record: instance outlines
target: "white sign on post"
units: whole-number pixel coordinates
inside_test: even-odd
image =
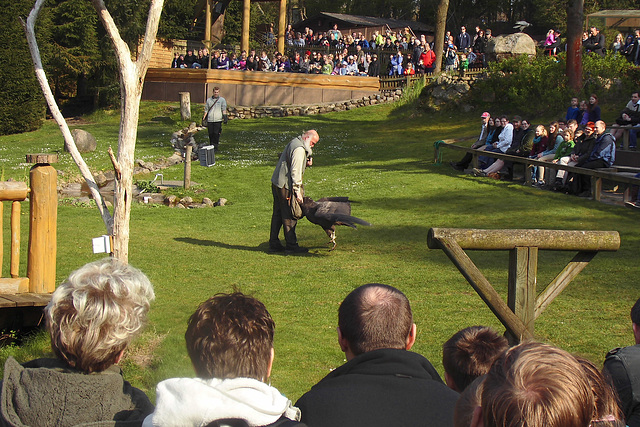
[[[93,252],[94,254],[99,253],[111,253],[110,243],[110,239],[108,235],[103,235],[92,239]]]

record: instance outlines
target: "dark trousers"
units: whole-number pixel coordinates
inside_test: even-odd
[[[577,195],[591,190],[591,177],[587,175],[579,175],[574,177],[573,185],[572,187],[573,193]],[[590,169],[607,168],[608,164],[602,159],[598,159],[589,161],[579,166],[583,168]]]
[[[279,234],[281,228],[283,228],[286,245],[287,248],[294,248],[298,246],[296,233],[295,229],[298,221],[292,218],[287,199],[290,191],[285,188],[279,188],[272,183],[273,207],[270,232],[269,244],[271,248],[276,248],[280,246]]]
[[[208,133],[209,137],[210,145],[213,145],[216,151],[217,151],[219,143],[220,136],[222,131],[222,122],[207,122]]]
[[[457,166],[464,169],[468,169],[469,166],[473,159],[473,155],[470,153],[466,153],[462,159],[456,163]]]

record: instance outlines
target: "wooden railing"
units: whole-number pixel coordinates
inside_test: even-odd
[[[29,288],[28,278],[19,278],[20,249],[20,230],[21,202],[27,198],[29,190],[25,182],[0,182],[0,230],[4,229],[3,218],[4,220],[4,201],[11,202],[10,229],[10,259],[9,278],[3,278],[1,269],[0,272],[0,293],[14,293],[27,292]],[[0,268],[2,267],[4,259],[4,250],[3,233],[0,231]]]
[[[27,184],[20,182],[0,182],[0,295],[5,294],[35,293],[40,294],[54,292],[55,286],[57,239],[56,233],[57,223],[57,171],[49,164],[57,160],[57,155],[28,155],[26,160],[37,164],[30,170],[30,178],[31,188],[27,188]],[[19,277],[20,259],[20,226],[21,204],[28,196],[30,201],[29,239],[28,246],[27,273],[26,277]],[[3,277],[1,268],[4,260],[3,223],[4,201],[11,202],[11,214],[10,221],[11,233],[9,277]]]
[[[564,165],[557,163],[543,161],[488,151],[482,151],[454,144],[450,141],[439,141],[434,144],[434,162],[439,162],[441,155],[441,148],[444,147],[458,151],[470,153],[473,155],[473,164],[478,165],[478,156],[486,156],[517,164],[523,164],[525,169],[524,178],[527,185],[531,184],[532,177],[527,168],[534,166],[541,166],[555,171],[562,170],[580,175],[590,176],[591,181],[591,188],[593,200],[601,201],[602,186],[603,180],[611,181],[620,184],[623,188],[623,199],[625,202],[630,200],[632,186],[640,186],[640,178],[634,178],[634,168],[619,166],[603,169],[587,169],[580,167]]]

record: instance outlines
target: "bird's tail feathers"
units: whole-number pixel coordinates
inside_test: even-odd
[[[333,217],[335,223],[339,225],[343,225],[348,226],[353,228],[357,228],[356,224],[368,226],[372,226],[369,222],[353,216],[347,215],[335,214]]]

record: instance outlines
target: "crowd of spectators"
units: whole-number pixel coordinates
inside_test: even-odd
[[[447,70],[474,68],[486,66],[485,49],[491,37],[491,29],[483,30],[477,26],[473,36],[467,33],[464,26],[456,39],[447,31],[444,50],[440,56],[433,49],[433,41],[429,42],[424,34],[417,36],[408,28],[399,32],[388,30],[382,33],[376,29],[368,40],[362,32],[342,33],[335,24],[330,31],[316,33],[308,27],[304,32],[296,32],[289,25],[285,33],[286,48],[284,52],[275,52],[269,55],[265,49],[258,55],[255,50],[248,52],[242,51],[238,57],[234,51],[215,50],[211,53],[205,48],[195,51],[188,49],[186,54],[175,53],[171,68],[205,68],[251,71],[290,72],[342,75],[355,75],[377,77],[381,75],[394,76],[433,73],[437,58],[444,59]],[[268,43],[271,38],[267,37],[265,43],[268,47],[275,43]],[[381,61],[385,64],[385,69],[380,68]],[[386,57],[383,62],[380,54]]]
[[[481,115],[482,127],[480,135],[472,147],[479,151],[500,153],[568,166],[596,169],[612,167],[616,157],[616,140],[624,130],[619,126],[611,132],[607,132],[607,125],[601,120],[597,94],[592,94],[586,102],[573,97],[564,117],[547,125],[542,124],[534,125],[528,120],[516,115],[510,119],[506,114],[494,119],[488,111]],[[533,165],[525,170],[526,174],[531,173],[531,185],[585,197],[591,196],[591,182],[589,176]],[[468,170],[472,175],[509,180],[513,179],[513,163],[479,153],[477,168],[468,169],[473,157],[468,152],[460,161],[450,163],[454,169],[462,171]],[[617,120],[618,125],[628,125],[632,137],[630,147],[635,149],[637,134],[640,129],[640,95],[634,91],[629,102]]]
[[[56,358],[37,359],[23,364],[10,357],[5,362],[0,421],[7,425],[78,425],[255,427],[334,427],[340,425],[375,427],[391,425],[477,427],[483,426],[608,427],[640,427],[640,344],[640,298],[630,312],[636,346],[614,349],[607,354],[602,372],[590,361],[549,344],[532,341],[511,345],[505,337],[486,326],[470,326],[455,333],[442,347],[443,380],[427,358],[411,350],[418,336],[409,300],[398,288],[373,282],[356,288],[345,297],[338,307],[337,342],[346,360],[307,391],[295,404],[269,383],[275,359],[274,343],[275,323],[263,302],[239,292],[216,295],[203,302],[189,318],[185,334],[186,348],[196,376],[164,379],[157,385],[155,407],[143,392],[126,382],[118,366],[128,345],[143,327],[155,292],[145,273],[111,258],[81,266],[55,291],[46,310],[46,324]]]

